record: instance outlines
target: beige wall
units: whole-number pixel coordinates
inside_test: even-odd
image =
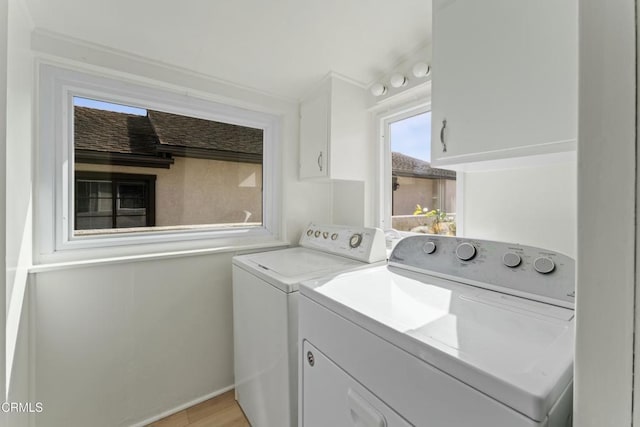
[[[445,211],[448,213],[457,213],[456,197],[457,199],[456,190],[456,180],[446,179],[448,180],[441,180],[444,185],[444,192],[445,202],[444,200]]]
[[[440,208],[440,202],[433,197],[437,197],[439,184],[443,186],[445,200],[444,205],[445,210],[450,213],[455,213],[455,196],[456,180],[441,180],[407,177],[398,177],[399,188],[393,194],[393,202],[394,206],[393,215],[410,215],[414,213],[417,204],[430,210]]]
[[[190,158],[176,158],[170,169],[86,164],[76,164],[76,170],[156,175],[156,226],[163,226],[234,223],[244,223],[247,215],[245,211],[251,214],[246,222],[260,223],[262,219],[262,166],[257,164]]]
[[[407,177],[398,177],[397,181],[400,186],[393,193],[393,215],[411,215],[415,210],[417,203],[424,208],[433,209],[436,202],[433,197],[437,194],[437,188],[435,184],[436,181]]]

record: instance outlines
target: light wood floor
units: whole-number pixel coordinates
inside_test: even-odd
[[[147,427],[250,427],[248,422],[234,397],[234,389],[223,394],[181,411],[151,424]]]

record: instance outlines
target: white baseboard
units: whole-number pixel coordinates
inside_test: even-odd
[[[234,389],[234,384],[195,399],[191,401],[185,403],[152,417],[140,422],[131,425],[131,427],[143,427],[147,425],[181,411],[190,407]]]

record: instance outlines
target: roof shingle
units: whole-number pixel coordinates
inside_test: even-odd
[[[83,107],[74,107],[74,143],[75,149],[130,154],[156,155],[156,148],[158,141],[154,131],[148,119],[144,116],[107,111]]]
[[[225,152],[261,155],[263,148],[263,130],[151,110],[147,110],[147,117],[83,107],[74,107],[74,142],[76,150],[86,150],[104,152],[158,156],[160,151],[170,151],[170,147],[190,148],[204,150],[213,150]]]
[[[429,162],[414,158],[398,152],[392,152],[392,171],[394,175],[400,176],[447,179],[455,179],[457,174],[453,171],[431,167]]]
[[[148,117],[162,145],[218,150],[256,154],[262,154],[263,130],[185,116],[156,111],[148,110]]]

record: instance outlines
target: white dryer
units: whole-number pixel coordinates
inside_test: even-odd
[[[441,236],[410,236],[400,241],[391,254],[389,264],[341,274],[333,278],[304,282],[301,286],[299,334],[301,350],[299,426],[304,427],[348,426],[503,427],[566,427],[571,425],[574,333],[574,259],[552,251],[512,244]]]
[[[386,263],[386,249],[384,235],[380,229],[339,226],[325,226],[310,224],[301,237],[299,247],[238,256],[233,258],[234,367],[236,398],[253,427],[293,427],[297,425],[298,286],[301,281],[322,277],[332,277],[339,273],[372,265],[372,263]]]

